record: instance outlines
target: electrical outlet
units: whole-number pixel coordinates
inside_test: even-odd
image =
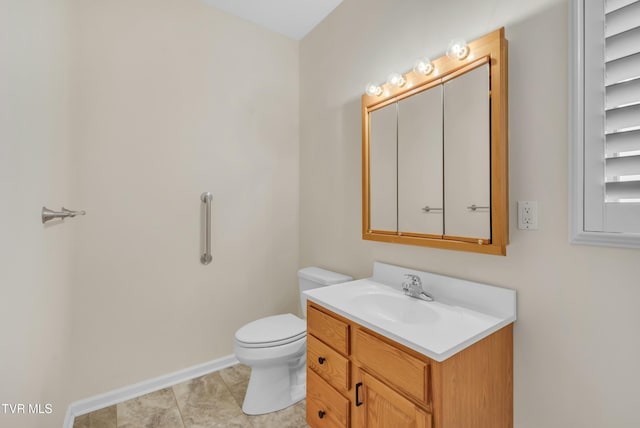
[[[537,201],[518,201],[518,228],[522,230],[538,230],[538,205]]]

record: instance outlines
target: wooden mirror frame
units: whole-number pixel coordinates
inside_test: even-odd
[[[437,71],[425,77],[411,70],[403,75],[407,82],[400,88],[389,84],[382,85],[383,93],[379,96],[363,94],[362,102],[362,238],[367,240],[424,246],[505,256],[508,239],[509,218],[508,211],[508,146],[507,41],[504,36],[504,28],[500,28],[478,39],[468,43],[470,54],[463,60],[452,59],[445,55],[431,62]],[[491,199],[491,240],[480,240],[471,238],[443,236],[439,238],[428,237],[400,232],[379,231],[370,229],[370,180],[369,113],[386,105],[396,102],[451,79],[486,63],[489,63],[490,103],[490,160],[491,170],[490,177]]]

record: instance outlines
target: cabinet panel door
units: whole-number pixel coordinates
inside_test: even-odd
[[[444,232],[446,236],[475,238],[484,240],[491,238],[490,130],[489,65],[486,64],[446,82],[444,86],[444,167],[445,211]],[[468,207],[474,206],[479,207],[475,210]]]
[[[431,428],[432,424],[431,415],[418,407],[398,393],[375,378],[364,371],[362,374],[363,407],[364,417],[364,426],[368,428]]]
[[[370,157],[369,161],[370,169],[370,180],[369,184],[370,200],[370,229],[381,231],[397,231],[397,104],[393,103],[370,113]]]
[[[443,232],[443,139],[442,85],[432,88],[398,102],[398,227],[399,231],[441,236]]]

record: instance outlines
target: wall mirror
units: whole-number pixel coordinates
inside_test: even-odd
[[[463,46],[465,51],[442,56],[402,75],[393,75],[385,85],[370,85],[362,99],[363,239],[386,242],[427,246],[500,255],[505,255],[508,242],[507,92],[507,44],[502,28]]]

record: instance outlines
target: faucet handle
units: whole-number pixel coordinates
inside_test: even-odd
[[[404,289],[405,294],[411,297],[421,299],[427,301],[432,301],[434,300],[432,295],[428,293],[422,288],[422,284],[420,276],[413,274],[405,274],[405,277],[409,280],[402,283],[403,291]]]
[[[411,283],[411,285],[416,286],[422,286],[421,279],[418,275],[412,274],[405,274],[405,276]]]

